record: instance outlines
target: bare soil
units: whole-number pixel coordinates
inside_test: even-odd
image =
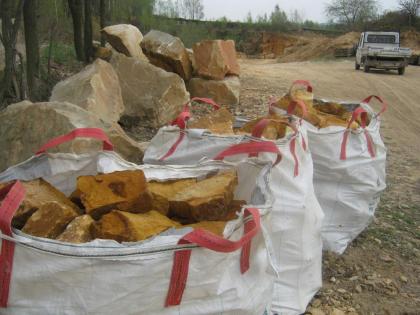
[[[377,210],[375,220],[365,232],[361,234],[342,256],[325,253],[323,268],[324,286],[311,303],[307,314],[328,314],[369,315],[420,314],[420,135],[420,67],[408,66],[405,76],[400,76],[394,71],[373,71],[369,73],[354,70],[354,60],[338,61],[280,63],[273,60],[252,60],[242,59],[242,89],[241,104],[232,110],[238,115],[249,116],[258,116],[266,113],[269,96],[280,96],[287,91],[293,80],[304,79],[312,82],[316,97],[340,100],[361,100],[372,94],[380,95],[388,102],[389,108],[383,117],[382,134],[388,149],[387,181],[388,187]],[[379,104],[373,104],[374,108],[379,110]]]

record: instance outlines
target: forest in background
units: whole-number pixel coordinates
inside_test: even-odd
[[[269,14],[253,17],[250,12],[242,21],[231,21],[225,17],[213,21],[205,20],[203,0],[21,0],[0,0],[1,35],[0,40],[3,47],[5,65],[0,74],[0,109],[12,103],[28,98],[35,101],[44,100],[48,95],[52,86],[69,72],[74,71],[93,59],[93,40],[105,44],[100,34],[100,29],[108,25],[123,23],[130,23],[137,26],[144,34],[153,28],[180,37],[187,47],[191,47],[193,43],[206,39],[233,39],[239,44],[257,32],[265,31],[274,32],[295,32],[306,30],[321,32],[334,36],[350,31],[360,31],[365,29],[392,30],[419,29],[420,24],[418,15],[420,0],[399,0],[399,10],[380,13],[378,2],[374,0],[331,0],[326,4],[325,13],[329,19],[329,23],[320,23],[304,19],[302,14],[297,10],[287,13],[277,4]],[[15,48],[18,42],[25,42],[25,52]]]

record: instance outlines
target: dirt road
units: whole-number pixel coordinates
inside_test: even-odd
[[[329,254],[324,255],[324,287],[312,302],[312,307],[327,314],[352,314],[369,315],[420,314],[420,134],[420,67],[408,67],[405,76],[399,76],[395,72],[377,71],[370,73],[355,71],[353,61],[339,61],[288,63],[278,63],[274,60],[242,60],[242,90],[241,103],[234,112],[248,116],[256,116],[265,113],[267,109],[267,101],[270,95],[280,96],[287,91],[293,80],[304,79],[311,81],[316,97],[343,100],[361,100],[369,95],[374,94],[384,97],[389,104],[389,109],[384,116],[382,134],[389,151],[387,172],[388,176],[388,188],[377,211],[376,219],[370,226],[341,257]],[[375,109],[379,109],[378,105],[374,104]]]

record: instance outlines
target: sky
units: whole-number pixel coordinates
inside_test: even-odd
[[[228,19],[233,20],[243,21],[250,11],[253,18],[254,18],[265,13],[269,16],[276,4],[279,4],[281,9],[288,13],[295,9],[297,9],[305,19],[313,20],[319,22],[326,22],[327,19],[324,13],[325,4],[328,3],[328,0],[203,0],[206,19],[217,19],[226,16]],[[396,9],[398,0],[377,0],[382,10]]]

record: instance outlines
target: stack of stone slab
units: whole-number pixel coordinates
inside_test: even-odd
[[[194,73],[195,77],[190,80],[187,86],[192,97],[204,97],[211,98],[220,104],[229,105],[235,105],[239,103],[240,89],[240,69],[237,58],[234,40],[207,40],[197,43],[193,47],[193,59]]]

